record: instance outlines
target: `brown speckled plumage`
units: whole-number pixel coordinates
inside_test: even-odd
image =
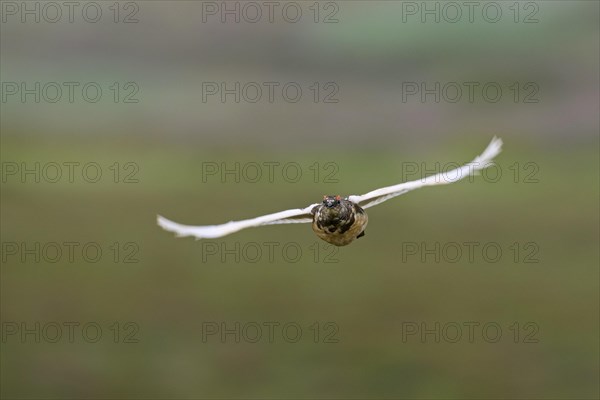
[[[364,236],[364,231],[368,221],[367,215],[360,206],[346,199],[343,199],[339,196],[324,196],[323,203],[314,207],[312,210],[313,219],[312,228],[318,237],[327,242],[337,246],[344,246],[349,244],[358,238]]]

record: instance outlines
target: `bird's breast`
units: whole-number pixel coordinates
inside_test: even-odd
[[[367,225],[368,219],[366,212],[359,206],[349,201],[346,201],[336,208],[328,208],[324,205],[316,207],[313,216],[312,228],[318,237],[327,242],[337,246],[344,246],[349,244],[353,241],[363,232]]]

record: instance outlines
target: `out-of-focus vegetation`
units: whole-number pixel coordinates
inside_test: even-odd
[[[64,337],[55,344],[12,335],[2,338],[0,360],[2,398],[231,398],[321,398],[325,397],[396,398],[597,398],[599,365],[598,4],[593,2],[539,2],[538,24],[442,24],[401,23],[397,2],[341,2],[338,24],[202,24],[197,3],[140,2],[139,23],[126,26],[111,24],[2,24],[2,81],[55,81],[138,82],[140,103],[2,103],[0,154],[4,169],[8,163],[97,162],[104,174],[98,183],[87,183],[77,174],[73,182],[35,183],[8,176],[1,186],[1,237],[5,243],[95,242],[104,250],[100,262],[62,259],[56,264],[2,253],[0,293],[3,330],[11,323],[96,322],[104,329],[99,343]],[[357,194],[419,176],[406,174],[410,162],[431,167],[469,161],[486,146],[494,133],[505,139],[504,150],[497,160],[503,175],[496,183],[488,177],[416,191],[368,210],[370,219],[365,238],[338,250],[323,247],[307,224],[262,227],[208,242],[231,249],[254,242],[264,251],[255,263],[253,251],[239,258],[207,254],[206,241],[179,239],[155,226],[156,213],[188,224],[212,224],[308,205],[326,194]],[[201,103],[202,81],[269,81],[337,82],[339,103]],[[402,102],[400,89],[404,81],[537,82],[539,103]],[[274,183],[203,179],[203,163],[246,164],[272,162],[300,164],[304,176],[295,183],[285,181],[277,168]],[[297,323],[304,331],[298,343],[288,343],[277,333],[272,344],[265,335],[256,343],[202,336],[207,323]],[[478,242],[472,263],[465,252],[458,260],[408,254],[407,244],[427,245]],[[456,342],[402,335],[407,323],[463,325],[463,337]],[[497,323],[503,331],[497,344],[485,340],[478,328],[471,344],[464,323]],[[498,262],[487,261],[480,248],[488,242],[503,249]],[[281,250],[289,242],[303,250],[297,262],[289,262]],[[118,163],[121,182],[133,170],[137,183],[113,183],[113,163]],[[323,343],[326,322],[335,322],[337,343]],[[123,343],[128,320],[137,324],[136,343]],[[334,162],[336,183],[326,182],[326,162]],[[277,242],[272,263],[264,246]],[[527,322],[539,328],[527,343]],[[117,344],[109,327],[121,323]],[[321,328],[318,344],[313,342],[315,321]],[[317,162],[321,171],[316,183],[311,168]],[[122,262],[133,248],[135,264]],[[510,327],[519,322],[517,343]],[[118,256],[110,247],[119,242]]]

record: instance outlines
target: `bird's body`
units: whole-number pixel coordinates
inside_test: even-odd
[[[303,208],[287,210],[250,219],[230,222],[218,225],[193,226],[179,224],[160,216],[156,219],[158,223],[164,229],[175,233],[179,236],[192,236],[198,239],[222,237],[246,228],[277,224],[304,223],[312,223],[312,228],[318,237],[336,246],[346,246],[363,235],[368,219],[365,209],[372,207],[392,198],[422,187],[450,184],[470,176],[492,164],[493,158],[501,152],[502,142],[499,138],[494,138],[482,154],[463,166],[418,180],[399,184],[377,189],[362,195],[351,195],[343,199],[339,196],[325,196],[322,203],[315,203]]]
[[[337,246],[344,246],[349,244],[358,238],[364,236],[364,231],[368,222],[368,218],[366,212],[358,205],[346,199],[343,199],[339,196],[325,196],[322,204],[314,207],[311,211],[313,216],[312,229],[318,237],[327,242]]]

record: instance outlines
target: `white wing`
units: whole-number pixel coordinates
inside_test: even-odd
[[[167,231],[175,232],[178,237],[193,236],[198,239],[207,238],[218,238],[241,230],[246,228],[274,224],[301,223],[305,223],[312,222],[312,216],[311,212],[312,208],[319,204],[314,204],[302,209],[292,209],[262,216],[256,218],[238,221],[233,221],[219,225],[194,226],[178,224],[159,215],[157,217],[157,224]]]
[[[465,178],[474,174],[478,171],[492,165],[493,158],[500,153],[503,144],[501,139],[494,137],[483,153],[472,161],[459,168],[427,177],[416,181],[407,182],[375,190],[363,195],[352,195],[347,199],[359,205],[363,208],[369,208],[397,196],[422,187],[440,185],[453,183]]]

